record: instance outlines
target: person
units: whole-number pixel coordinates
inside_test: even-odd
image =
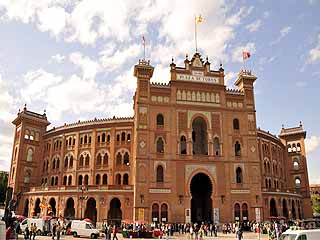
[[[239,228],[236,234],[237,234],[237,236],[238,240],[244,239],[243,238],[243,233],[241,228]]]
[[[36,223],[34,223],[32,229],[31,228],[33,238],[31,239],[35,240],[37,230],[37,226]]]
[[[52,229],[52,240],[54,240],[56,235],[56,225],[54,222]]]
[[[18,240],[19,237],[18,236],[21,230],[20,224],[21,223],[17,222],[15,227],[15,231],[16,235],[15,234],[16,240]]]
[[[118,240],[117,235],[117,227],[118,226],[114,225],[113,230],[113,240],[116,239]]]
[[[24,235],[24,239],[29,239],[29,234],[30,234],[28,226],[25,228]]]
[[[56,232],[57,240],[60,240],[61,230],[62,230],[61,226],[59,222],[57,222]]]
[[[104,234],[105,232],[105,238],[106,240],[110,240],[109,237],[108,230],[109,232],[108,227],[109,229],[108,225],[105,225]]]

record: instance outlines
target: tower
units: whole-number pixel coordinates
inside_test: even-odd
[[[291,201],[291,218],[308,218],[312,217],[312,211],[311,206],[309,185],[306,154],[305,145],[304,139],[306,138],[306,131],[304,131],[301,121],[299,127],[286,128],[282,128],[279,136],[282,142],[286,147],[287,150],[285,158],[287,171],[287,188],[289,192],[300,194],[302,197],[301,201]]]
[[[133,216],[135,220],[145,220],[149,214],[146,211],[148,207],[147,203],[148,189],[147,183],[149,178],[150,178],[148,168],[148,154],[150,147],[148,143],[150,138],[148,129],[149,121],[149,108],[150,86],[150,80],[153,74],[154,67],[150,66],[150,61],[139,60],[139,64],[135,65],[134,70],[134,75],[137,79],[137,87],[134,99],[134,125],[135,127],[134,132],[133,157],[134,161],[133,166],[134,170],[133,179],[136,184],[134,188],[134,212]]]
[[[15,125],[14,139],[9,182],[8,186],[13,188],[13,192],[17,194],[29,191],[31,187],[36,184],[40,176],[41,160],[44,147],[42,138],[46,131],[46,127],[50,124],[47,120],[46,114],[40,114],[28,111],[26,105],[21,113],[19,109],[18,115],[12,123]]]

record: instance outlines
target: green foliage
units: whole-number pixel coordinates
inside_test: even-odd
[[[315,194],[311,195],[312,204],[312,208],[314,213],[320,213],[320,196]]]
[[[3,205],[5,201],[7,188],[8,182],[8,175],[7,173],[2,171],[1,173],[0,171],[0,205]]]

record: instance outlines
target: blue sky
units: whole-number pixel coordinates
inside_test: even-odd
[[[203,57],[207,56],[215,69],[221,61],[225,69],[227,86],[232,87],[238,72],[242,67],[242,50],[249,51],[252,56],[245,64],[258,78],[255,85],[257,117],[258,126],[274,134],[278,134],[283,123],[286,127],[297,126],[301,120],[307,133],[308,163],[310,181],[320,183],[320,113],[318,109],[320,84],[320,0],[256,1],[214,0],[180,1],[164,0],[144,1],[54,0],[0,0],[0,7],[0,157],[0,169],[8,170],[10,165],[13,137],[13,126],[11,122],[15,117],[18,110],[26,103],[30,110],[41,112],[45,109],[53,127],[82,119],[91,119],[95,117],[125,116],[132,115],[132,98],[136,85],[133,75],[133,66],[143,54],[141,35],[145,36],[147,43],[147,57],[156,69],[152,81],[169,82],[169,65],[173,56],[177,64],[182,65],[186,53],[192,56],[194,52],[194,16],[200,14],[205,19],[198,27],[198,48]]]

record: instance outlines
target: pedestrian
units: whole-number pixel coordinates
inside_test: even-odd
[[[239,228],[236,234],[238,240],[244,239],[243,238],[243,233],[241,228]]]
[[[117,235],[117,230],[118,232],[117,227],[118,226],[114,225],[113,230],[113,240],[116,239],[118,240]]]
[[[19,237],[18,236],[21,230],[20,225],[20,224],[21,223],[17,222],[15,227],[15,231],[16,235],[15,233],[16,240],[18,240]]]
[[[36,235],[37,231],[37,226],[35,222],[33,225],[32,232],[33,240],[35,240]]]
[[[54,223],[52,227],[52,240],[54,240],[56,235],[56,224]]]
[[[30,232],[28,226],[25,228],[24,235],[24,239],[29,239],[29,236]]]
[[[59,222],[57,223],[56,232],[57,240],[60,240],[61,231],[62,229],[60,223]]]
[[[105,225],[104,234],[105,232],[105,238],[106,240],[110,240],[108,230],[109,232],[109,226],[107,225]]]

